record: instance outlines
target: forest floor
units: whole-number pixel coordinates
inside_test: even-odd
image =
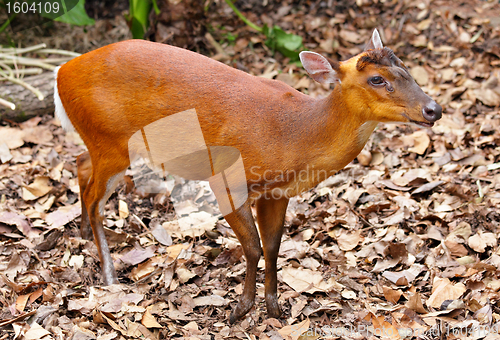
[[[382,1],[378,0],[336,1],[287,1],[249,1],[235,4],[253,23],[278,25],[286,31],[302,36],[305,48],[342,61],[362,51],[374,28],[379,28],[383,42],[401,58],[423,90],[443,106],[443,118],[429,129],[397,124],[379,125],[359,157],[336,175],[290,201],[278,262],[278,291],[283,314],[279,320],[266,317],[263,260],[259,264],[256,305],[244,319],[231,326],[228,318],[242,291],[246,264],[240,244],[226,222],[216,214],[201,224],[197,221],[213,203],[206,187],[200,187],[197,198],[185,204],[183,220],[191,227],[182,229],[166,194],[143,194],[133,186],[133,168],[105,206],[106,232],[121,284],[102,287],[100,264],[94,242],[79,238],[80,204],[75,158],[86,149],[76,133],[66,133],[52,116],[37,117],[23,123],[0,122],[0,340],[17,339],[258,339],[497,339],[500,326],[500,227],[500,81],[500,7],[497,1]],[[149,38],[189,48],[256,75],[277,79],[313,96],[325,96],[330,91],[311,80],[301,66],[266,48],[264,36],[243,24],[223,1],[214,1],[198,21],[181,30],[184,20],[170,17],[155,26]],[[58,23],[42,34],[35,30],[12,36],[24,47],[44,41],[50,47],[84,52],[131,36],[121,13],[114,13],[84,29]],[[195,5],[186,0],[169,13],[191,13]]]

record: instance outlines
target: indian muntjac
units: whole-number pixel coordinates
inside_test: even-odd
[[[289,198],[313,187],[352,161],[363,148],[378,122],[412,123],[429,128],[441,117],[442,108],[418,86],[403,63],[389,48],[384,48],[376,29],[363,52],[343,62],[335,62],[313,52],[301,52],[300,58],[305,69],[312,78],[322,84],[334,84],[332,92],[326,98],[312,98],[279,81],[256,77],[191,51],[167,45],[139,40],[124,41],[106,46],[73,59],[56,70],[55,100],[56,112],[64,128],[76,130],[89,150],[78,158],[78,172],[82,201],[82,234],[90,238],[90,224],[102,265],[103,280],[106,285],[118,282],[115,270],[103,229],[103,207],[131,162],[129,146],[133,136],[144,137],[145,149],[149,154],[157,144],[156,152],[178,150],[191,142],[190,128],[179,120],[164,120],[165,134],[157,127],[153,138],[146,138],[146,132],[158,122],[182,112],[189,112],[194,119],[193,135],[201,136],[206,148],[199,149],[201,157],[173,158],[173,162],[162,162],[161,167],[184,170],[197,177],[208,179],[221,206],[221,198],[232,204],[226,207],[224,216],[242,245],[247,262],[246,278],[243,293],[230,318],[230,323],[244,316],[255,304],[257,263],[263,252],[265,259],[265,298],[269,317],[279,317],[281,313],[277,296],[277,259]],[[224,154],[215,160],[216,147],[229,147],[238,152],[243,165],[237,178],[223,172]],[[244,193],[231,190],[231,184],[243,180]],[[255,203],[258,233],[251,207]],[[200,171],[190,163],[199,158]],[[209,159],[211,163],[203,165],[202,159]],[[215,180],[218,171],[225,175]]]

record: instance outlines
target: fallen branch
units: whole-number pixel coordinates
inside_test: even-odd
[[[54,110],[53,97],[53,85],[54,83],[52,71],[60,64],[70,60],[80,54],[74,52],[56,49],[47,49],[45,43],[23,48],[0,48],[0,82],[4,81],[7,83],[0,88],[0,118],[15,120],[22,120],[34,116],[49,113]],[[59,55],[63,57],[56,58],[39,58],[25,57],[20,55],[28,53]],[[28,75],[38,75],[38,76],[23,78]],[[44,70],[51,71],[43,73]]]

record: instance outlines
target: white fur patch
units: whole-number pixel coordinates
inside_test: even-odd
[[[73,131],[75,130],[71,122],[68,117],[66,112],[61,101],[58,91],[57,82],[57,78],[58,72],[61,66],[59,66],[55,68],[54,73],[55,78],[54,87],[54,93],[55,113],[56,117],[60,120],[62,127],[67,131]]]

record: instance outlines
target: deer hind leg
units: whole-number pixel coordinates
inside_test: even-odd
[[[88,220],[92,229],[95,244],[97,246],[102,268],[102,273],[104,284],[107,285],[118,283],[117,277],[104,231],[103,222],[104,207],[106,202],[115,189],[119,182],[123,177],[126,169],[129,165],[128,158],[118,154],[114,155],[109,149],[105,157],[94,157],[94,161],[91,162],[92,170],[92,174],[86,185],[82,198],[82,209],[86,208],[88,215]],[[91,159],[93,154],[90,154]]]
[[[80,194],[82,198],[85,191],[89,182],[92,172],[92,165],[89,152],[85,152],[78,156],[76,162],[77,163],[78,179],[80,190]],[[81,237],[84,239],[91,240],[92,238],[92,231],[90,223],[87,209],[83,199],[81,199],[81,209],[82,207],[80,230]]]
[[[247,200],[241,207],[224,217],[236,235],[243,249],[247,263],[246,268],[246,275],[243,292],[236,307],[230,315],[230,323],[233,323],[244,316],[254,306],[256,291],[256,281],[257,265],[262,253],[259,236],[255,224],[252,214],[249,202]]]

